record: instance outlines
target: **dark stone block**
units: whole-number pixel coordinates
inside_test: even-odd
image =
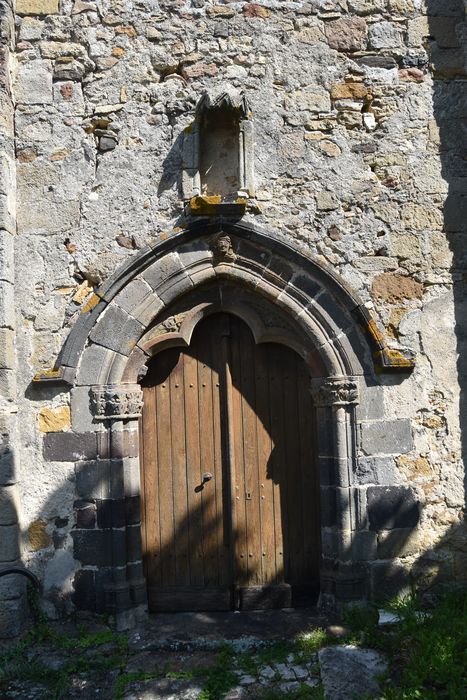
[[[74,543],[74,557],[84,565],[93,565],[98,567],[115,566],[123,566],[126,562],[126,539],[124,530],[75,530],[71,532]]]
[[[382,487],[369,487],[367,490],[367,508],[370,527],[371,530],[385,530],[397,528],[409,528],[414,527],[418,524],[420,515],[420,505],[415,493],[410,487],[400,486],[392,486]]]
[[[271,258],[271,254],[263,248],[253,244],[247,240],[243,239],[239,241],[237,250],[235,251],[241,259],[241,266],[262,270],[267,267]]]
[[[158,260],[158,264],[149,266],[141,276],[157,293],[160,287],[171,278],[185,270],[178,255],[168,254]]]
[[[449,232],[463,232],[467,231],[467,196],[451,195],[446,201],[444,209],[444,216],[445,230]]]
[[[74,578],[74,591],[72,595],[72,601],[77,609],[83,610],[96,611],[95,580],[95,571],[83,569],[77,571]]]
[[[75,466],[75,474],[77,495],[86,499],[98,499],[119,498],[123,497],[124,490],[123,479],[123,466],[121,460],[109,460],[104,459],[82,462],[78,462]]]
[[[141,529],[138,524],[133,526],[127,527],[126,531],[127,539],[127,557],[129,561],[136,561],[142,558],[141,541]]]
[[[43,456],[47,461],[70,462],[79,460],[96,458],[97,452],[96,433],[83,433],[61,432],[59,433],[49,433],[44,437],[43,448]]]
[[[143,326],[135,319],[130,316],[116,305],[111,305],[93,328],[88,337],[97,344],[124,355],[128,356],[140,337],[143,331]]]
[[[122,459],[126,457],[138,457],[139,453],[139,438],[138,431],[134,430],[124,430],[122,431],[106,432],[98,433],[97,437],[98,447],[98,454],[100,458],[107,459]]]
[[[140,523],[141,519],[140,496],[129,496],[125,500],[126,525],[135,525]]]
[[[364,65],[373,68],[380,68],[389,70],[395,68],[397,64],[394,58],[390,56],[374,55],[369,55],[356,59],[356,62],[360,65]]]
[[[371,561],[377,559],[377,552],[376,533],[371,531],[362,530],[355,533],[353,537],[352,545],[353,559],[359,561]]]
[[[398,528],[382,534],[378,538],[378,558],[383,559],[388,559],[403,556],[411,552],[407,550],[407,545],[414,530],[410,528]]]
[[[97,514],[97,524],[99,528],[124,527],[126,523],[125,512],[125,499],[105,499],[105,500],[96,500]]]
[[[336,491],[334,487],[330,486],[320,486],[320,499],[321,523],[323,527],[331,527],[335,526],[337,518],[336,497]]]
[[[335,529],[331,528],[321,528],[321,552],[324,557],[336,558],[338,553],[338,545],[337,547],[338,538]]]
[[[79,501],[74,503],[76,520],[76,527],[79,529],[94,529],[96,525],[96,507],[94,503],[82,501]]]

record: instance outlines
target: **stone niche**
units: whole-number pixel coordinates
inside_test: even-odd
[[[245,96],[241,91],[229,89],[215,92],[205,91],[198,102],[194,122],[185,130],[183,154],[183,194],[190,207],[191,213],[205,215],[221,213],[227,207],[231,209],[244,209],[246,201],[249,197],[254,196],[253,153],[253,128],[252,115]]]

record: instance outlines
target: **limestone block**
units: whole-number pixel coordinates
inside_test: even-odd
[[[59,13],[59,0],[17,0],[16,5],[16,12],[20,15],[38,15],[40,16]]]
[[[388,8],[391,13],[402,15],[406,15],[413,12],[415,8],[414,4],[414,0],[389,0],[388,4]]]
[[[14,280],[14,253],[13,238],[12,234],[7,231],[0,228],[0,279],[12,283]]]
[[[39,414],[38,421],[39,419],[39,430],[44,433],[53,432],[58,432],[70,429],[71,423],[71,415],[69,406],[61,406],[57,408],[42,408]]]
[[[52,76],[52,67],[50,61],[40,60],[40,59],[25,63],[19,63],[18,72],[13,88],[16,103],[33,105],[36,104],[49,104],[53,102]]]
[[[26,187],[21,192],[20,205],[18,209],[17,220],[19,232],[36,232],[40,229],[43,233],[50,234],[69,229],[78,225],[80,212],[80,204],[78,199],[74,199],[57,202],[53,197],[53,193],[46,192],[48,196],[35,198],[31,198],[31,194]]]
[[[413,445],[412,434],[410,420],[406,419],[367,423],[362,423],[361,428],[361,449],[365,455],[376,455],[374,454],[389,455],[394,454],[398,455],[410,452]]]
[[[62,112],[75,115],[84,115],[85,111],[83,94],[81,85],[78,83],[70,81],[58,81],[53,84],[54,103],[60,110]]]
[[[0,486],[0,525],[12,525],[18,523],[19,505],[18,490],[16,485],[12,485],[8,486]]]
[[[383,21],[371,25],[368,32],[369,45],[374,49],[396,49],[402,47],[402,39],[403,35],[402,30],[399,26],[391,22]]]
[[[427,38],[430,34],[430,28],[428,18],[427,16],[420,16],[413,19],[410,19],[408,23],[408,46],[416,48],[423,46]]]
[[[28,528],[28,539],[29,549],[32,551],[38,551],[47,547],[53,542],[50,535],[46,530],[48,523],[45,521],[40,519],[31,523]]]
[[[0,328],[8,328],[13,329],[15,325],[14,288],[10,282],[0,281]]]
[[[41,56],[45,59],[56,59],[62,57],[86,58],[87,54],[84,46],[78,43],[54,41],[45,41],[40,43]]]
[[[385,672],[387,665],[384,659],[378,652],[349,645],[326,647],[319,651],[320,673],[326,697],[335,700],[348,700],[353,697],[357,697],[363,688],[370,697],[378,697],[380,688],[378,678]]]
[[[306,27],[296,34],[296,38],[299,42],[310,45],[315,45],[324,40],[324,36],[320,27]]]
[[[404,233],[403,234],[397,233],[391,233],[391,237],[390,254],[396,257],[413,260],[414,259],[419,259],[421,255],[421,238],[418,234]]]
[[[350,11],[360,15],[367,15],[383,11],[385,8],[385,0],[348,0],[348,7]]]
[[[412,202],[404,206],[402,212],[402,220],[406,228],[419,230],[430,229],[441,229],[443,225],[443,217],[441,211],[433,207],[429,207]]]
[[[329,93],[326,91],[317,89],[312,91],[296,91],[286,98],[285,103],[285,108],[292,111],[299,110],[297,111],[322,112],[329,112],[331,108],[331,103]]]
[[[14,370],[6,369],[0,369],[0,396],[10,401],[14,400],[16,396],[16,374]]]
[[[15,369],[14,332],[12,329],[4,328],[0,328],[0,369]]]
[[[19,35],[20,41],[38,41],[41,37],[44,25],[44,21],[38,19],[34,17],[24,17],[21,22],[20,31]]]

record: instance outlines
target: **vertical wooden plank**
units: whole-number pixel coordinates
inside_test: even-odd
[[[300,583],[302,575],[303,547],[302,518],[303,520],[300,475],[300,451],[298,421],[297,390],[297,365],[295,353],[286,348],[281,348],[282,364],[284,371],[284,378],[285,436],[287,472],[284,477],[287,481],[287,507],[288,521],[287,525],[288,537],[287,545],[288,553],[288,569],[290,573],[290,584]]]
[[[319,577],[320,539],[319,490],[319,481],[317,475],[317,466],[313,438],[315,433],[312,421],[312,404],[309,389],[309,376],[305,364],[301,360],[297,376],[297,386],[300,448],[300,477],[302,485],[301,493],[303,518],[302,522],[303,540],[303,584],[317,584]]]
[[[241,348],[241,366],[242,380],[241,384],[242,402],[243,448],[245,471],[245,489],[244,493],[247,531],[247,550],[248,581],[250,585],[260,585],[262,580],[261,541],[260,499],[258,479],[258,465],[255,394],[255,366],[254,341],[248,328],[242,323],[236,320],[234,324],[238,326]]]
[[[202,477],[201,473],[200,438],[200,427],[198,393],[198,361],[193,355],[193,349],[184,355],[184,383],[185,405],[186,435],[186,467],[187,489],[187,503],[189,526],[189,545],[190,583],[194,585],[202,585],[204,581],[203,556],[203,506],[200,488]]]
[[[158,362],[162,378],[155,388],[156,398],[156,413],[157,417],[156,428],[159,470],[158,475],[158,487],[160,510],[161,565],[163,585],[176,585],[175,571],[174,542],[173,476],[172,469],[172,443],[169,376],[174,353],[167,351],[158,358]]]
[[[187,463],[185,429],[184,380],[184,353],[180,351],[179,360],[171,372],[168,380],[170,397],[171,439],[174,520],[174,536],[175,578],[178,585],[185,585],[190,583],[188,551],[189,549],[187,499],[187,481],[186,464]]]
[[[142,520],[144,520],[143,537],[143,548],[145,552],[146,568],[149,585],[155,585],[161,582],[160,535],[158,476],[158,462],[156,432],[155,390],[153,387],[145,387],[144,392],[144,408],[142,420],[143,428],[143,435],[142,439],[143,445],[142,457],[143,479],[143,503]]]
[[[226,577],[229,563],[224,546],[224,528],[223,457],[222,453],[223,443],[221,420],[221,413],[223,409],[221,403],[221,379],[224,374],[222,365],[224,360],[222,351],[227,328],[228,319],[225,314],[220,314],[210,318],[211,356],[211,380],[213,423],[213,452],[214,456],[213,471],[214,479],[206,486],[214,491],[215,507],[215,527],[212,540],[216,542],[218,575],[217,583],[227,585],[228,581]],[[226,391],[223,386],[222,391]]]
[[[281,583],[286,581],[285,568],[285,554],[287,534],[287,473],[284,467],[286,461],[285,438],[284,432],[285,424],[283,393],[283,376],[277,345],[270,345],[268,349],[269,371],[270,421],[272,443],[273,447],[269,463],[270,478],[273,484],[275,556],[275,564],[276,570],[275,583]]]
[[[198,385],[201,473],[215,473],[215,451],[213,431],[213,419],[211,353],[211,341],[208,330],[204,324],[202,334],[197,334],[196,343],[194,349],[198,358]],[[215,492],[215,486],[212,480],[205,485],[201,492],[203,507],[203,545],[204,585],[216,585],[218,581],[217,520]]]
[[[244,440],[242,414],[242,366],[241,359],[242,347],[238,325],[231,317],[231,359],[230,372],[232,385],[231,390],[230,422],[232,427],[232,447],[233,463],[235,467],[232,489],[232,501],[233,505],[232,522],[232,546],[234,551],[233,556],[233,575],[235,584],[244,585],[248,584],[248,556],[245,488],[245,467],[243,446]]]
[[[257,451],[258,459],[258,485],[261,525],[261,544],[262,584],[274,584],[276,579],[275,547],[274,506],[274,489],[272,477],[270,473],[272,448],[270,418],[269,375],[268,347],[262,346],[255,346],[255,377],[256,411]]]

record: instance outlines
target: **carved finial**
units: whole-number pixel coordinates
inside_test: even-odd
[[[213,253],[213,259],[214,265],[221,263],[231,263],[235,261],[236,257],[230,236],[222,233],[213,240],[211,244],[211,249]]]

